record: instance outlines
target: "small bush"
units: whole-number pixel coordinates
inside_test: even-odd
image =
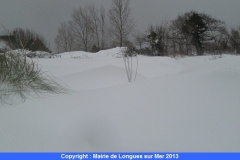
[[[95,45],[94,44],[91,50],[92,53],[95,53],[100,51],[100,48]]]
[[[135,81],[136,79],[138,67],[138,60],[137,53],[135,48],[131,46],[127,47],[123,47],[121,48],[122,56],[124,61],[127,77],[129,82]],[[133,67],[133,57],[136,57],[136,69],[135,74],[134,76]]]
[[[151,50],[147,47],[144,48],[136,50],[139,54],[147,56],[153,56],[153,54]]]

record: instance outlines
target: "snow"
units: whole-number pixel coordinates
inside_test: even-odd
[[[75,91],[67,94],[41,96],[40,98],[31,98],[24,102],[13,106],[0,106],[0,151],[7,151],[163,151],[198,151],[217,152],[224,151],[229,152],[239,151],[240,141],[240,115],[240,87],[239,83],[240,75],[240,56],[225,55],[221,58],[212,60],[211,56],[189,57],[177,59],[166,57],[151,57],[139,56],[139,68],[136,82],[128,83],[125,71],[123,59],[115,56],[119,51],[119,47],[97,53],[76,52],[70,53],[76,56],[85,54],[92,59],[73,59],[69,53],[63,53],[62,58],[48,59],[37,59],[43,70],[50,73],[70,87]]]
[[[0,40],[0,49],[5,48],[4,45],[5,47],[5,43],[2,43],[4,42]]]
[[[116,47],[116,48],[100,51],[97,53],[90,53],[82,51],[68,52],[63,53],[62,52],[61,57],[66,58],[83,59],[93,59],[91,58],[98,59],[107,59],[115,57],[117,58],[119,57],[120,59],[121,55],[121,49],[120,47]]]
[[[0,38],[0,49],[3,49],[7,46],[6,45]]]
[[[105,87],[114,86],[120,84],[126,83],[126,72],[124,68],[116,67],[117,66],[106,65],[108,66],[104,66],[89,70],[76,73],[61,77],[61,80],[70,84],[72,84],[71,87],[75,89],[81,90],[94,89]],[[138,80],[144,79],[145,77],[140,74],[137,74]]]

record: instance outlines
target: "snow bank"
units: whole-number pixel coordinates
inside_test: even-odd
[[[102,50],[96,53],[91,53],[82,51],[78,51],[70,52],[61,53],[61,57],[65,58],[82,59],[99,59],[114,58],[112,57],[117,58],[121,58],[121,49],[120,47],[116,47],[116,48],[106,50]]]

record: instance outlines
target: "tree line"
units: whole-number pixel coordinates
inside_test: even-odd
[[[62,22],[58,29],[58,33],[55,39],[56,48],[58,52],[66,52],[76,50],[80,50],[96,52],[100,50],[116,46],[122,47],[129,43],[129,36],[132,32],[134,28],[134,21],[132,17],[132,11],[129,6],[130,0],[112,0],[112,4],[110,9],[107,12],[104,7],[97,8],[94,4],[84,7],[80,6],[79,8],[73,10],[73,12],[71,15],[71,20],[67,22]]]
[[[233,53],[240,54],[240,26],[227,29],[225,22],[217,19],[207,14],[194,11],[187,12],[183,14],[178,15],[176,19],[171,21],[163,21],[155,25],[151,24],[142,32],[135,30],[135,23],[130,5],[130,0],[112,0],[111,8],[107,10],[102,6],[97,8],[94,4],[86,6],[81,6],[73,10],[70,21],[62,22],[59,27],[55,42],[57,53],[81,50],[91,52],[97,52],[100,50],[116,47],[129,46],[138,48],[137,53],[152,56],[164,56],[187,55],[202,55],[205,53],[217,54],[228,53]],[[9,36],[0,36],[0,39],[5,40],[10,48],[14,49],[21,48],[19,49],[39,50],[39,49],[50,52],[49,47],[44,37],[32,30],[19,28],[15,28],[13,31],[9,32]],[[39,43],[32,45],[37,38]]]
[[[134,30],[135,23],[133,17],[132,9],[130,7],[130,0],[112,0],[111,8],[107,11],[103,7],[97,8],[94,4],[84,7],[80,6],[79,8],[73,10],[70,21],[61,23],[55,41],[56,47],[58,52],[65,52],[77,50],[96,52],[102,49],[110,48],[118,46],[120,47],[125,46],[139,46],[137,51],[141,54],[152,56],[175,56],[176,54],[185,55],[202,55],[205,53],[221,54],[223,53],[232,52],[240,54],[240,26],[236,28],[231,27],[230,32],[226,27],[225,22],[212,17],[213,16],[203,13],[199,13],[196,11],[191,11],[177,16],[176,20],[170,21],[164,21],[159,24],[151,25],[143,32]]]
[[[176,54],[181,55],[202,55],[205,53],[215,54],[230,53],[235,53],[240,54],[240,26],[237,28],[231,27],[230,33],[228,30],[224,21],[219,20],[211,16],[204,13],[199,13],[196,11],[191,11],[180,15],[174,20],[170,22],[166,20],[159,25],[150,25],[146,31],[142,33],[140,32],[136,32],[133,34],[134,38],[134,43],[140,47],[139,52],[146,55],[155,56],[175,56]],[[148,47],[142,48],[143,43]]]

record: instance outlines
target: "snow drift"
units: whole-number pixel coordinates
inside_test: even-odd
[[[193,57],[187,57],[178,60],[166,57],[149,57],[139,56],[139,70],[136,82],[128,83],[125,73],[123,60],[109,55],[117,53],[119,49],[114,49],[109,53],[101,51],[100,55],[87,53],[92,59],[73,59],[69,57],[54,59],[39,59],[42,69],[51,73],[71,87],[75,89],[74,93],[30,99],[23,103],[13,106],[0,106],[0,113],[0,151],[7,151],[177,151],[199,151],[216,152],[225,151],[238,152],[240,143],[240,128],[239,124],[240,118],[240,87],[239,83],[240,75],[240,57],[225,55],[222,59],[210,60],[211,56]]]

